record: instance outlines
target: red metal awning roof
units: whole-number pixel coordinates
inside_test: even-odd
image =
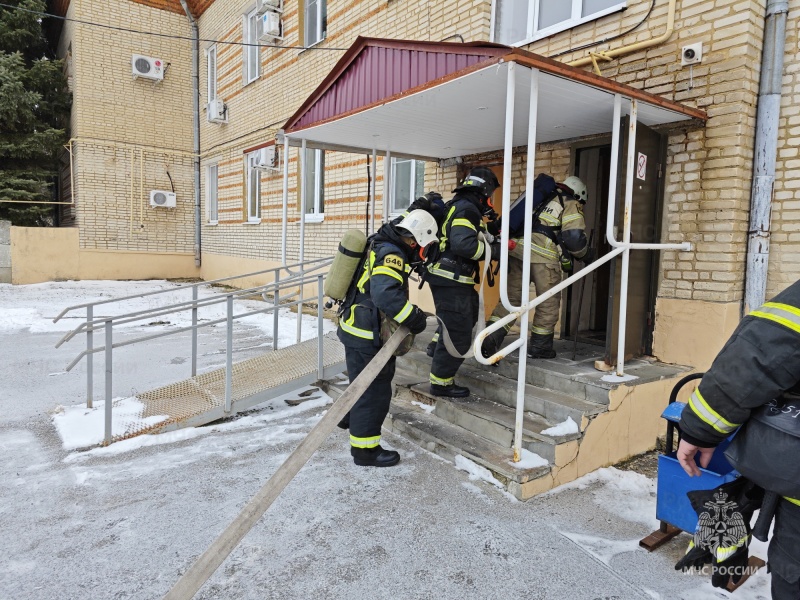
[[[655,126],[694,119],[706,121],[706,112],[523,50],[490,43],[455,43],[373,39],[359,37],[329,74],[284,126],[283,130],[294,146],[303,138],[310,146],[351,151],[371,150],[428,159],[441,159],[502,148],[507,84],[511,64],[517,64],[516,111],[513,123],[515,145],[525,143],[533,72],[538,71],[538,141],[542,142],[611,132],[614,95],[618,94],[639,104],[639,118],[644,125]]]

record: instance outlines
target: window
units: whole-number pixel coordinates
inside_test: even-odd
[[[209,224],[217,225],[218,221],[218,165],[214,164],[207,167],[206,191],[206,200],[207,220]]]
[[[306,154],[304,187],[306,191],[305,203],[304,210],[307,222],[322,221],[324,217],[324,152],[321,150],[307,149]]]
[[[261,203],[260,199],[261,191],[261,172],[257,167],[258,151],[247,154],[246,160],[246,190],[247,212],[247,223],[259,223],[261,218]]]
[[[208,103],[215,101],[217,97],[217,46],[211,46],[207,52],[207,62],[208,80],[207,84],[208,96]]]
[[[327,0],[305,0],[304,19],[304,40],[305,46],[311,46],[325,39],[327,35]]]
[[[254,9],[244,16],[243,29],[243,38],[246,45],[243,48],[244,84],[246,85],[257,79],[260,75],[260,59],[259,36],[260,20],[256,9]]]
[[[390,197],[390,214],[397,215],[401,213],[418,197],[424,194],[424,162],[408,159],[392,159],[392,191]]]
[[[493,40],[499,43],[521,45],[546,36],[565,30],[625,8],[627,0],[494,0],[494,22]]]

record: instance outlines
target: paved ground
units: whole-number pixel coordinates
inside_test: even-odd
[[[652,483],[642,475],[607,471],[580,486],[523,503],[514,502],[484,481],[470,481],[466,473],[401,439],[387,436],[386,443],[403,454],[399,467],[381,470],[354,467],[348,454],[346,434],[337,430],[201,591],[198,598],[291,599],[343,598],[460,600],[490,598],[611,600],[632,598],[696,599],[729,597],[712,589],[705,576],[677,574],[671,567],[686,546],[686,535],[653,555],[637,549],[638,540],[654,529]],[[83,393],[83,373],[60,374],[74,352],[52,348],[61,334],[0,331],[0,514],[0,599],[161,598],[196,556],[202,553],[281,463],[317,419],[320,411],[307,403],[290,409],[280,400],[236,421],[213,426],[172,442],[120,452],[66,453],[52,424],[51,414],[58,404],[79,404]],[[119,355],[118,391],[144,389],[187,376],[187,339],[168,338]],[[209,331],[201,337],[201,366],[218,365],[223,332]],[[237,334],[242,359],[270,337],[258,328],[244,329]],[[768,598],[768,576],[761,573],[733,598]]]

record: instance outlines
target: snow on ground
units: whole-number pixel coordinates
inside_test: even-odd
[[[683,534],[652,554],[633,543],[655,530],[655,482],[641,474],[606,468],[528,502],[511,502],[489,473],[460,455],[454,465],[401,438],[386,433],[382,443],[401,452],[401,464],[389,470],[353,466],[347,432],[336,430],[197,595],[198,600],[279,598],[292,599],[360,597],[459,600],[492,598],[709,600],[714,599],[768,600],[770,576],[763,569],[733,596],[712,588],[707,575],[678,573],[672,569],[691,537]],[[65,329],[47,323],[66,304],[175,286],[166,282],[69,282],[0,288],[0,463],[0,534],[4,551],[0,566],[0,598],[47,600],[85,597],[159,599],[236,516],[320,418],[331,398],[319,391],[292,407],[277,398],[233,419],[159,435],[144,436],[87,451],[66,450],[58,431],[83,435],[67,418],[85,398],[83,363],[68,374],[62,369],[83,344],[53,348]],[[187,377],[187,339],[185,333],[115,352],[115,393],[124,399],[132,389],[148,389]],[[271,316],[235,330],[236,361],[264,351],[271,334]],[[200,330],[199,370],[217,367],[225,345],[224,327]],[[281,332],[293,339],[295,314],[281,314]],[[137,334],[136,327],[120,332],[120,340]],[[314,332],[315,322],[310,315],[303,322]],[[102,359],[96,360],[95,373],[102,377]],[[186,323],[170,318],[167,328]],[[763,543],[753,551],[765,558]]]
[[[521,460],[517,462],[509,461],[509,464],[518,469],[529,469],[546,466],[550,463],[547,460],[537,454],[522,448],[521,451]]]

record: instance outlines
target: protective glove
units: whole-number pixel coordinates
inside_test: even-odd
[[[712,565],[712,576],[711,581],[713,587],[727,589],[729,585],[735,586],[741,581],[745,574],[747,569],[749,560],[748,553],[748,547],[745,545],[737,550],[731,557],[721,562],[714,562]]]
[[[501,251],[500,242],[498,241],[490,245],[491,257],[491,261],[500,261]]]
[[[587,266],[591,264],[595,261],[596,257],[596,253],[594,248],[588,248],[584,256],[580,260]]]
[[[572,273],[574,269],[574,265],[571,256],[568,254],[561,254],[560,259],[560,264],[563,272]]]
[[[425,331],[427,324],[427,317],[425,313],[417,307],[414,308],[411,314],[404,323],[408,327],[412,334],[416,335]]]

